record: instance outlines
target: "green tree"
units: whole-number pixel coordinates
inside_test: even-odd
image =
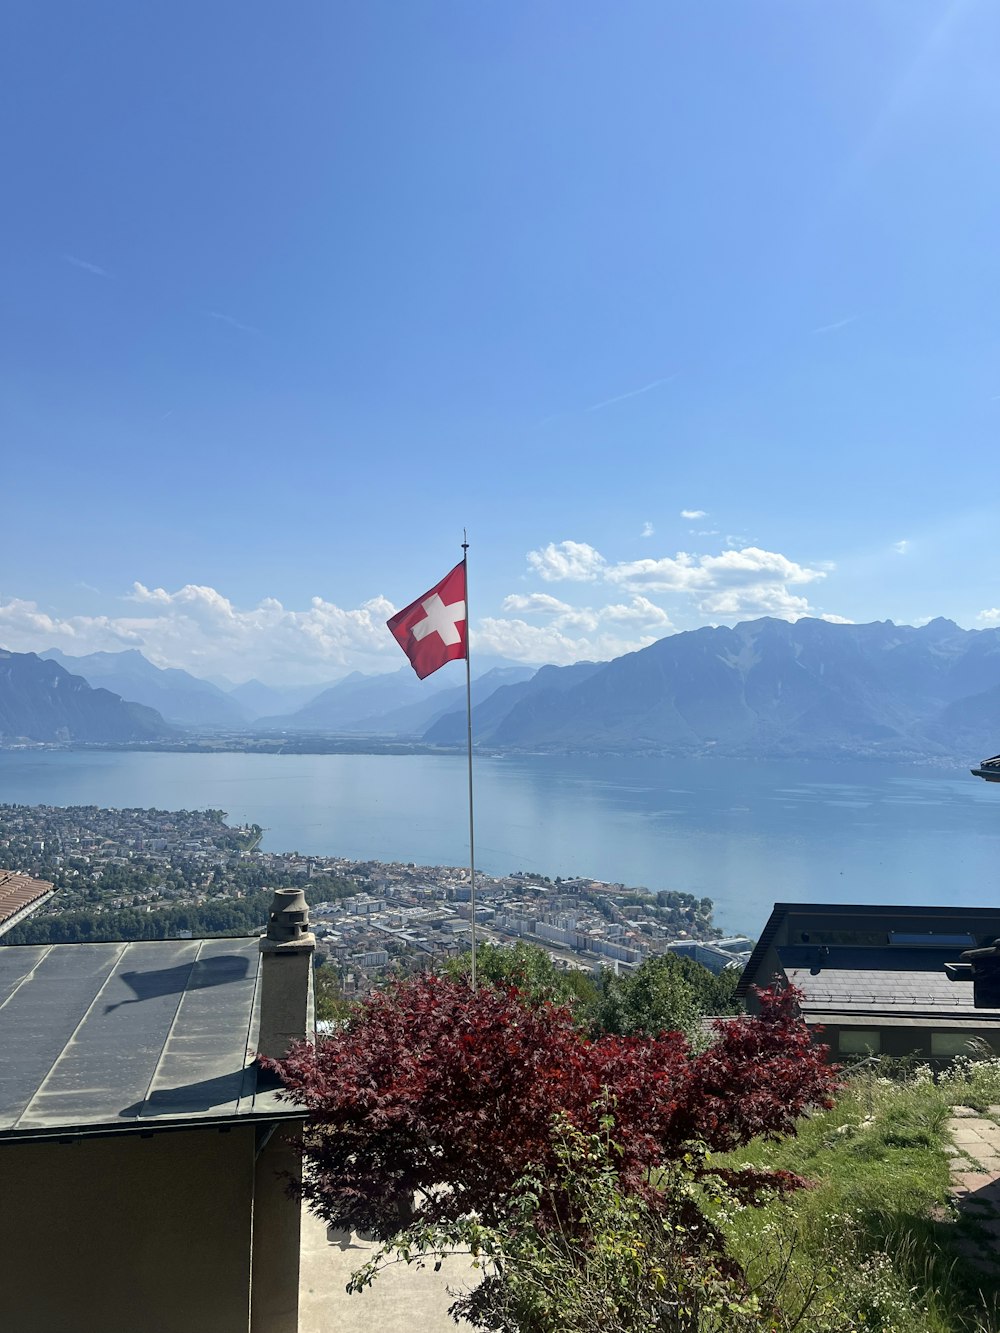
[[[338,1022],[348,1018],[352,1010],[352,1004],[343,998],[338,970],[328,963],[322,963],[314,972],[315,1015],[318,1022]]]
[[[579,1017],[581,1009],[588,1017],[595,1011],[600,998],[600,989],[590,974],[576,969],[559,969],[544,948],[519,940],[512,947],[486,942],[477,949],[477,980],[501,988],[513,986],[525,993],[537,1004],[546,1000],[572,1004]],[[467,978],[471,973],[471,952],[466,952],[445,962],[444,973],[456,979]]]
[[[718,975],[693,960],[669,952],[646,960],[635,972],[617,976],[604,972],[602,991],[596,1010],[596,1024],[603,1031],[620,1035],[654,1035],[663,1031],[692,1031],[700,1016],[730,1014],[740,1011],[734,990],[741,974],[735,968]]]

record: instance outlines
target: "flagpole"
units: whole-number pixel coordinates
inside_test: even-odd
[[[471,913],[472,946],[471,985],[474,993],[477,989],[477,935],[473,790],[473,760],[471,706],[471,677],[470,644],[471,639],[469,605],[468,550],[467,531],[463,529],[463,559],[465,578],[466,610],[466,671],[468,774]]]

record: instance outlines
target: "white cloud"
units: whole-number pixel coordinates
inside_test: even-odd
[[[801,584],[824,578],[826,571],[801,566],[779,553],[766,551],[756,547],[746,547],[740,550],[729,550],[716,555],[695,556],[685,552],[678,552],[675,556],[618,563],[606,569],[605,576],[608,580],[638,590],[642,588],[657,591],[694,591],[763,584]]]
[[[631,587],[643,587],[648,590],[667,591],[687,589],[696,586],[707,586],[709,579],[700,571],[698,558],[685,552],[678,552],[675,557],[650,558],[620,563],[607,569],[605,576],[609,581]]]
[[[668,614],[661,608],[642,596],[633,596],[629,604],[613,604],[603,607],[599,613],[602,618],[617,622],[631,622],[673,630]]]
[[[565,541],[528,553],[529,566],[546,581],[608,582],[633,594],[632,601],[617,610],[620,619],[641,619],[638,606],[654,607],[645,597],[651,593],[672,593],[690,598],[703,617],[771,615],[792,619],[815,613],[806,597],[794,589],[824,579],[834,567],[832,563],[806,566],[778,553],[749,545],[702,556],[679,550],[675,555],[611,563],[588,544]],[[571,610],[546,594],[514,595],[503,604],[506,611],[551,611],[563,618],[557,628],[567,629],[575,625],[590,631],[612,618],[612,608]],[[664,620],[646,619],[650,628],[670,621],[665,610],[653,608]]]
[[[114,650],[138,646],[142,641],[140,635],[125,623],[105,617],[74,616],[65,618],[54,617],[39,609],[36,602],[13,598],[0,603],[0,645],[15,651],[37,651],[60,645],[70,652],[81,653],[95,650],[89,645],[93,639],[100,639],[104,647]]]
[[[826,577],[826,570],[801,566],[779,553],[770,552],[751,545],[740,550],[729,550],[717,556],[701,557],[701,565],[716,582],[752,582],[761,575],[787,583],[799,584],[812,582]]]
[[[675,631],[666,611],[643,596],[633,596],[629,602],[597,606],[574,607],[546,594],[537,593],[528,595],[510,594],[502,603],[502,610],[547,616],[547,624],[530,624],[522,619],[491,618],[481,621],[472,641],[477,648],[530,662],[546,661],[560,664],[587,659],[603,659],[636,650]]]
[[[648,521],[644,523],[640,536],[643,538],[649,538],[653,536],[655,532],[654,525]]]
[[[559,543],[550,543],[542,549],[529,552],[527,557],[529,565],[544,581],[592,581],[600,575],[606,563],[604,557],[588,544],[571,541],[564,541]]]
[[[252,675],[271,680],[324,681],[352,669],[379,671],[402,665],[398,650],[384,624],[396,607],[379,595],[354,609],[345,609],[315,596],[304,610],[290,610],[273,598],[265,598],[252,608],[242,610],[212,587],[188,584],[175,592],[136,583],[127,599],[136,606],[133,615],[52,617],[33,602],[13,599],[0,603],[0,644],[16,651],[41,651],[55,646],[72,655],[136,647],[158,666],[180,666],[200,675],[220,674],[242,679]]]
[[[649,645],[662,635],[646,634],[630,639],[606,633],[580,637],[568,634],[553,624],[547,626],[531,625],[520,619],[484,618],[472,635],[473,650],[500,654],[508,658],[529,663],[543,662],[564,665],[583,660],[607,660]]]
[[[685,519],[691,521],[707,517],[707,512],[699,509],[681,509],[680,516]]]
[[[831,624],[855,624],[856,622],[847,618],[831,613],[823,613],[819,618]]]
[[[790,593],[784,586],[758,584],[744,587],[733,588],[710,594],[698,603],[698,609],[705,616],[720,617],[753,617],[765,615],[793,621],[813,613],[807,598]]]
[[[910,544],[908,539],[903,539],[893,543],[893,550],[900,555],[906,554]]]
[[[1000,625],[1000,608],[993,608],[991,609],[986,609],[978,613],[976,620],[987,626],[995,626]]]
[[[505,598],[501,608],[506,611],[533,612],[558,614],[572,611],[572,607],[556,598],[544,593],[532,593],[527,595],[519,594],[510,594]]]

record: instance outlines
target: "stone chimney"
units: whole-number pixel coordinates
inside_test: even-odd
[[[276,889],[270,909],[266,935],[260,941],[261,963],[261,1004],[258,1048],[261,1054],[273,1058],[282,1058],[293,1041],[314,1037],[314,1025],[312,967],[316,939],[309,929],[308,907],[302,889]]]
[[[254,1167],[253,1223],[250,1333],[297,1333],[299,1327],[298,1286],[301,1240],[301,1209],[299,1200],[289,1190],[289,1183],[301,1181],[302,1122],[288,1121],[272,1124],[273,1133],[259,1146]],[[276,1059],[284,1056],[293,1041],[314,1037],[313,983],[312,972],[315,938],[309,929],[308,909],[302,889],[277,889],[270,907],[267,932],[260,942],[260,1026],[257,1046],[261,1054]]]

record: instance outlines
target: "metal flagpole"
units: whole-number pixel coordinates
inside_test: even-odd
[[[477,933],[474,835],[473,778],[471,703],[470,623],[469,606],[468,552],[467,531],[463,529],[463,558],[465,581],[466,611],[466,655],[468,771],[471,909],[472,949],[471,984],[474,993],[477,988]]]

